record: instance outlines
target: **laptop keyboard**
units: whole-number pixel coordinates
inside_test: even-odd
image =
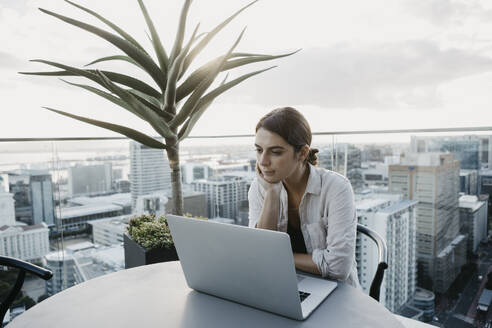
[[[299,291],[300,301],[303,302],[310,294],[310,293]]]

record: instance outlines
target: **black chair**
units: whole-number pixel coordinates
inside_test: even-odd
[[[378,250],[378,266],[373,280],[370,287],[370,291],[369,295],[373,298],[379,302],[380,294],[380,290],[382,282],[384,276],[384,272],[388,267],[387,260],[387,248],[385,240],[377,233],[373,230],[361,224],[357,224],[357,231],[365,235],[373,240],[377,244]]]
[[[15,284],[7,297],[0,305],[0,328],[4,317],[7,311],[15,299],[21,288],[24,282],[26,272],[31,273],[45,280],[49,280],[54,275],[51,271],[27,262],[17,259],[10,257],[0,256],[0,266],[4,266],[12,268],[16,268],[20,270],[19,271]]]

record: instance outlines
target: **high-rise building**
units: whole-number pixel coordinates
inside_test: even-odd
[[[479,173],[478,191],[478,195],[486,194],[489,196],[488,203],[488,211],[489,215],[492,215],[492,169],[482,169]]]
[[[481,142],[480,146],[481,158],[481,167],[484,168],[492,168],[492,135],[479,135],[481,136],[477,136]]]
[[[477,195],[478,191],[478,170],[466,170],[462,169],[461,171],[460,169],[460,192],[461,192],[468,195]]]
[[[459,198],[460,220],[460,230],[461,234],[467,235],[467,253],[470,255],[477,252],[480,241],[487,241],[488,232],[487,221],[488,214],[487,212],[488,208],[486,202],[482,201],[479,201],[478,197],[469,195],[464,195]]]
[[[48,254],[44,256],[43,262],[43,266],[50,270],[53,274],[52,278],[46,281],[46,294],[51,296],[63,290],[72,286],[76,283],[75,278],[74,257],[66,251],[56,251]]]
[[[107,193],[111,191],[113,182],[112,173],[112,163],[104,163],[106,164],[94,165],[75,166],[68,169],[68,194],[71,196],[94,195]]]
[[[171,189],[171,172],[168,160],[162,149],[155,149],[131,140],[130,145],[130,175],[132,202],[132,208],[135,208],[137,199],[140,196],[150,194],[158,191],[162,191]]]
[[[15,215],[16,219],[30,225],[38,225],[44,222],[51,228],[54,224],[54,211],[53,186],[50,174],[44,171],[24,170],[17,170],[8,173],[8,179],[9,191],[14,194],[15,204]]]
[[[239,209],[243,201],[247,199],[247,186],[246,179],[242,177],[230,175],[220,175],[211,178],[208,180],[199,180],[192,183],[195,191],[203,192],[207,195],[208,209],[208,218],[213,218],[218,217],[227,218],[235,220],[239,217]]]
[[[356,202],[358,222],[374,230],[386,240],[388,251],[388,265],[381,288],[380,302],[392,312],[397,312],[411,300],[415,292],[416,284],[416,242],[415,211],[416,201],[403,200],[387,197],[383,194],[374,194]],[[359,281],[363,290],[369,293],[371,283],[378,266],[377,255],[377,247],[373,241],[365,236],[358,233],[356,247],[356,259],[358,266]]]
[[[389,165],[389,192],[403,194],[406,199],[419,201],[416,210],[418,277],[418,286],[438,292],[445,292],[449,286],[447,282],[452,281],[456,278],[458,270],[448,268],[448,272],[439,267],[442,262],[438,262],[440,256],[448,256],[442,252],[446,249],[450,250],[450,254],[460,256],[461,252],[455,247],[447,248],[454,242],[459,233],[459,169],[459,162],[455,160],[453,154],[431,153],[412,153],[402,156],[400,165]],[[462,262],[458,260],[454,262],[457,267]],[[438,275],[446,275],[445,279]],[[437,281],[444,282],[438,284]]]

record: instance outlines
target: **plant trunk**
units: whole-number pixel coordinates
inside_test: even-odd
[[[167,152],[169,163],[171,170],[172,202],[173,200],[174,209],[173,214],[178,215],[184,215],[184,206],[182,192],[182,187],[180,167],[179,154],[179,141],[171,139],[166,139],[166,145],[170,146]]]

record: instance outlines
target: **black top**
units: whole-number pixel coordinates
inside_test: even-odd
[[[307,253],[307,252],[303,235],[301,230],[294,227],[289,220],[287,231],[288,235],[289,234],[291,242],[292,250],[295,253]]]

